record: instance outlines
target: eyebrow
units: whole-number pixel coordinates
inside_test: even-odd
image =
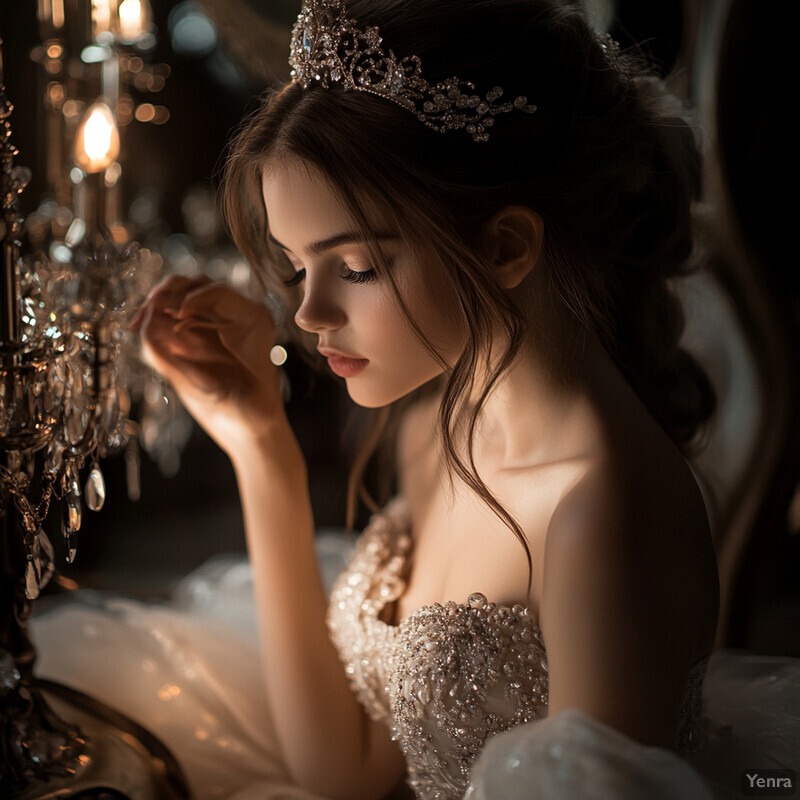
[[[389,233],[382,233],[371,236],[368,239],[358,232],[343,232],[310,244],[305,247],[305,253],[309,255],[319,255],[328,250],[347,244],[362,244],[368,241],[373,242],[395,239],[399,238],[397,235]],[[280,242],[270,233],[268,233],[268,239],[274,244],[280,248],[287,251],[292,252],[290,248]]]

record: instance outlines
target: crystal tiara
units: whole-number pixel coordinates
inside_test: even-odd
[[[347,19],[344,4],[339,0],[304,0],[301,12],[293,28],[289,60],[292,81],[307,89],[315,81],[325,89],[338,84],[346,90],[366,92],[391,101],[412,113],[426,126],[440,133],[463,129],[476,141],[486,141],[495,116],[517,110],[529,113],[536,111],[536,106],[528,104],[526,97],[520,96],[509,102],[499,102],[503,95],[502,87],[494,87],[483,98],[476,94],[474,84],[452,77],[433,85],[429,84],[421,74],[421,59],[415,55],[398,59],[391,50],[384,50],[378,27],[357,28],[355,20]]]

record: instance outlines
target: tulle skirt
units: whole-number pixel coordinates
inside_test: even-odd
[[[155,605],[84,591],[33,619],[32,629],[38,651],[37,674],[88,693],[148,728],[167,745],[182,766],[196,800],[317,800],[316,796],[292,786],[279,751],[264,690],[262,656],[259,652],[249,564],[240,558],[215,558],[182,581],[169,603]],[[724,651],[710,657],[705,686],[707,744],[697,755],[684,759],[662,749],[643,747],[574,709],[492,738],[474,768],[468,800],[597,799],[707,800],[711,798],[740,798],[746,776],[775,774],[764,771],[800,768],[800,661]],[[328,585],[349,556],[348,545],[335,534],[317,537],[320,560]]]

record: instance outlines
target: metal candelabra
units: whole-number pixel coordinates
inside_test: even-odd
[[[106,493],[98,459],[125,446],[134,429],[127,415],[130,402],[119,368],[125,359],[126,313],[141,296],[141,275],[147,254],[132,246],[120,252],[105,224],[105,171],[115,158],[113,114],[109,114],[111,131],[102,127],[104,111],[92,107],[86,112],[77,139],[85,144],[82,172],[83,212],[70,229],[70,259],[54,265],[49,258],[20,257],[23,222],[17,200],[31,178],[30,170],[16,165],[10,117],[13,109],[5,94],[0,56],[0,237],[2,249],[0,268],[0,796],[17,800],[46,798],[139,800],[188,798],[188,791],[178,766],[162,743],[137,724],[90,697],[53,682],[35,678],[35,651],[26,630],[32,603],[54,572],[54,549],[41,525],[52,505],[59,505],[66,561],[74,560],[83,508],[100,509]],[[105,143],[106,153],[99,152],[93,135]]]

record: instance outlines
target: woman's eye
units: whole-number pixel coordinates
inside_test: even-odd
[[[361,271],[357,271],[353,270],[348,267],[345,267],[342,277],[346,281],[357,284],[367,283],[375,279],[376,275],[376,271],[375,268]]]
[[[342,279],[355,284],[361,284],[369,282],[376,278],[376,269],[358,270],[353,270],[345,265],[343,265],[341,277]],[[294,272],[293,277],[283,280],[284,286],[293,287],[298,285],[306,278],[306,268],[301,268]]]
[[[288,287],[293,287],[299,285],[303,280],[305,278],[306,272],[305,268],[300,268],[302,269],[297,270],[292,277],[283,281],[284,285]]]

